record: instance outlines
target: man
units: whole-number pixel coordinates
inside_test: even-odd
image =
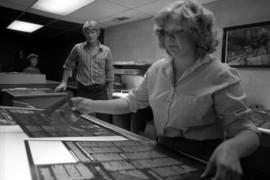
[[[64,68],[63,77],[61,83],[56,87],[55,92],[65,90],[67,86],[68,79],[71,74],[73,69],[77,66],[77,72],[76,79],[78,82],[78,89],[75,95],[88,98],[95,100],[104,100],[112,98],[113,82],[114,75],[113,74],[112,57],[110,48],[102,44],[97,40],[100,34],[100,30],[96,22],[91,20],[85,22],[82,29],[85,37],[87,41],[76,44],[71,51],[63,67]],[[105,121],[110,122],[110,116],[106,114],[98,114],[97,112],[96,117]]]
[[[35,74],[39,74],[41,73],[38,67],[37,67],[39,60],[39,56],[36,54],[31,53],[31,54],[28,55],[26,59],[27,59],[28,62],[29,60],[29,66],[24,69],[23,72],[26,73]]]

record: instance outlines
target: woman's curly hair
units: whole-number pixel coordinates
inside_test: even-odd
[[[196,53],[199,58],[203,57],[207,54],[211,53],[215,51],[218,44],[217,36],[217,32],[214,26],[215,19],[213,13],[208,10],[196,2],[192,0],[185,0],[183,1],[179,1],[170,5],[162,10],[155,16],[154,20],[155,26],[154,24],[154,29],[158,37],[159,41],[159,45],[161,48],[165,48],[164,41],[164,33],[161,33],[164,29],[168,20],[172,20],[180,25],[186,32],[190,33],[193,38],[196,45]]]

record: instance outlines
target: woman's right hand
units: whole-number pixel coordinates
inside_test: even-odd
[[[66,90],[67,86],[67,84],[66,83],[62,83],[60,84],[56,87],[54,91],[57,92],[63,91]]]
[[[93,106],[93,102],[94,102],[93,100],[81,97],[73,97],[75,98],[71,98],[72,103],[73,105],[72,109],[73,111],[77,111],[81,113],[81,114],[85,114],[94,113],[92,106]]]

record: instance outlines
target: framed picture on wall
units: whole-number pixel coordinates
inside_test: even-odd
[[[239,26],[227,27],[223,29],[223,34],[222,55],[222,61],[230,65],[235,67],[254,68],[270,68],[270,21],[264,22],[243,25]]]

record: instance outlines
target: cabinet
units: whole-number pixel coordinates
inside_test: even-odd
[[[114,85],[114,90],[118,92],[119,92],[122,90],[131,89],[135,87],[143,77],[143,76],[147,70],[151,65],[152,64],[147,63],[139,63],[132,61],[118,61],[113,63],[114,69],[115,78]]]

